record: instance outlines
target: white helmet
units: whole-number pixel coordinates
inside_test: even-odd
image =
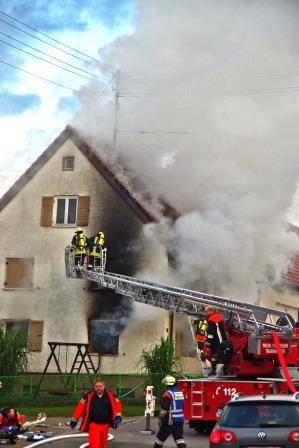
[[[175,384],[176,382],[176,381],[175,377],[171,376],[172,375],[168,375],[164,378],[163,378],[162,382],[163,384],[171,386]]]

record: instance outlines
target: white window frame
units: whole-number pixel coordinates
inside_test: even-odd
[[[78,206],[78,196],[56,196],[54,197],[53,218],[53,227],[75,227],[77,226]],[[68,214],[69,202],[70,199],[76,199],[77,201],[76,214],[76,218],[75,223],[68,224],[66,221],[67,219]],[[65,199],[66,201],[66,205],[64,213],[64,223],[56,223],[57,216],[58,200],[59,199]]]
[[[73,156],[64,156],[62,160],[62,171],[74,171],[75,167],[75,157]],[[68,160],[72,160],[73,162],[73,166],[70,168],[66,167],[67,163]]]

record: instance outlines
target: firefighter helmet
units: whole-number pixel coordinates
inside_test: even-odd
[[[81,227],[79,227],[77,228],[75,233],[82,233],[83,232],[83,228]]]
[[[164,378],[163,378],[162,382],[163,384],[171,386],[175,384],[176,382],[176,378],[170,375],[168,375]]]
[[[104,233],[100,231],[97,233],[98,236],[104,238]]]
[[[209,305],[205,307],[205,311],[206,313],[209,312],[215,313],[217,312],[217,308],[216,308],[212,306]]]

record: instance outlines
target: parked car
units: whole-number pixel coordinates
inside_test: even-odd
[[[293,395],[273,395],[237,396],[226,404],[219,418],[210,435],[210,448],[278,448],[294,448],[299,446],[299,392]]]

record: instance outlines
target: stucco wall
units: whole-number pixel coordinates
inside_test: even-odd
[[[88,290],[88,284],[82,280],[67,279],[65,275],[64,262],[64,247],[69,243],[74,232],[74,228],[40,227],[41,201],[43,196],[68,195],[82,195],[91,197],[89,225],[85,230],[88,236],[100,228],[105,233],[108,247],[113,255],[113,262],[107,265],[108,269],[132,273],[138,265],[144,263],[142,249],[139,256],[127,250],[131,241],[140,235],[142,228],[142,222],[127,205],[107,183],[93,166],[77,148],[71,140],[67,140],[59,150],[0,213],[1,243],[0,274],[1,288],[0,292],[1,306],[0,319],[28,319],[44,321],[43,344],[42,352],[36,352],[32,358],[31,371],[42,371],[49,353],[47,341],[88,342],[87,319],[93,316],[93,311],[97,309],[98,301],[105,301],[105,291],[92,292]],[[142,348],[149,345],[159,336],[167,331],[168,323],[168,313],[155,309],[153,319],[149,321],[138,318],[147,314],[147,305],[137,305],[133,320],[120,337],[120,355],[116,357],[108,356],[102,358],[102,371],[107,372],[129,372],[136,371],[136,362]],[[5,290],[3,285],[5,277],[5,261],[6,257],[34,257],[34,277],[32,290]],[[75,171],[62,171],[62,156],[75,156]],[[165,252],[157,248],[157,259],[165,261]]]
[[[269,286],[265,286],[261,288],[261,294],[260,301],[261,299],[261,304],[267,307],[274,308],[280,310],[285,311],[292,315],[296,322],[299,317],[299,294],[298,290],[285,287],[286,288],[276,289],[270,288]]]

